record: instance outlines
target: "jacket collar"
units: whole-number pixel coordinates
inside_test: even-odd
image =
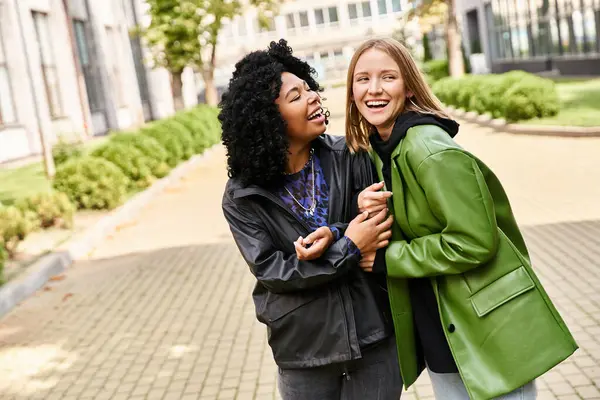
[[[329,135],[321,135],[312,142],[314,148],[316,153],[319,158],[326,182],[331,188],[331,165],[332,161],[331,156],[331,152],[335,150],[339,147],[339,141]],[[272,194],[269,190],[263,188],[256,185],[241,186],[237,181],[233,180],[231,190],[233,199],[237,199],[253,195],[260,195],[275,201],[277,200],[276,196]]]

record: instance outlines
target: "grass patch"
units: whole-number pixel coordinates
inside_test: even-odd
[[[583,80],[577,79],[556,79],[556,86],[560,102],[560,109],[559,114],[551,118],[535,119],[519,122],[525,124],[548,125],[560,125],[581,126],[585,127],[594,126],[600,126],[600,78]]]
[[[42,162],[37,162],[21,167],[0,169],[0,202],[5,205],[9,205],[14,203],[16,199],[26,197],[44,191],[49,191],[51,188],[51,183],[46,177]]]
[[[11,205],[18,199],[32,195],[43,191],[47,191],[51,190],[51,183],[46,177],[43,164],[42,162],[35,162],[24,166],[13,168],[4,168],[0,167],[0,203],[7,205]],[[107,141],[109,136],[103,136],[84,143],[84,152],[90,152]]]

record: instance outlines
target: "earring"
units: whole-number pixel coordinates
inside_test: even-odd
[[[323,114],[325,117],[325,124],[328,125],[329,123],[330,111],[325,106],[321,106],[321,107],[323,110]]]

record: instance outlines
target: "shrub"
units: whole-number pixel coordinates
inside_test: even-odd
[[[438,81],[431,87],[441,101],[447,104],[475,111],[481,114],[488,113],[495,118],[504,118],[508,121],[514,121],[546,117],[556,115],[559,110],[559,101],[555,86],[551,80],[543,78],[521,71],[513,71],[502,75],[473,75],[458,79],[445,78]]]
[[[515,121],[536,118],[550,117],[557,114],[559,110],[559,100],[554,83],[550,80],[535,76],[530,75],[512,85],[504,94],[504,112],[505,118],[509,121]]]
[[[83,146],[80,141],[70,142],[64,139],[64,137],[60,137],[58,141],[52,148],[52,154],[54,161],[55,165],[59,165],[65,162],[70,159],[80,157],[83,155]]]
[[[431,60],[424,63],[423,68],[423,72],[435,81],[436,81],[449,76],[449,67],[448,60]]]
[[[151,171],[152,175],[158,178],[161,178],[169,174],[170,168],[167,162],[169,154],[161,144],[155,139],[149,136],[136,133],[116,133],[111,138],[111,142],[122,143],[134,147],[140,151],[146,158],[146,162]]]
[[[132,187],[146,188],[153,182],[154,178],[150,169],[147,158],[141,151],[134,147],[124,143],[110,142],[93,151],[92,156],[102,158],[112,163],[121,169],[121,170],[129,179]]]
[[[196,154],[202,153],[209,145],[209,126],[190,112],[180,112],[175,117],[176,121],[183,125],[191,133],[194,143],[194,150]]]
[[[53,185],[59,191],[64,192],[79,209],[113,209],[122,203],[129,183],[129,179],[124,174],[116,165],[104,159],[91,156],[87,156],[77,159],[68,161],[57,168]]]
[[[53,226],[67,228],[71,228],[73,224],[73,220],[76,208],[65,193],[57,192],[43,192],[18,201],[16,205],[23,213],[30,212],[34,213],[40,222],[41,228],[47,228]]]
[[[171,135],[164,131],[164,126],[162,126],[156,122],[144,126],[141,130],[141,133],[153,138],[160,143],[161,146],[166,150],[168,155],[167,159],[167,163],[170,167],[174,167],[184,159],[184,151],[183,146],[176,136]]]
[[[36,214],[28,210],[24,212],[15,206],[9,206],[5,207],[0,207],[0,244],[7,252],[10,257],[15,253],[19,243],[29,234],[39,228],[39,221]]]

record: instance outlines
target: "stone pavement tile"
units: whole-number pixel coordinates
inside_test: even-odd
[[[589,385],[585,386],[580,386],[576,388],[577,393],[584,399],[599,398],[600,398],[600,392],[599,388],[594,385]]]

